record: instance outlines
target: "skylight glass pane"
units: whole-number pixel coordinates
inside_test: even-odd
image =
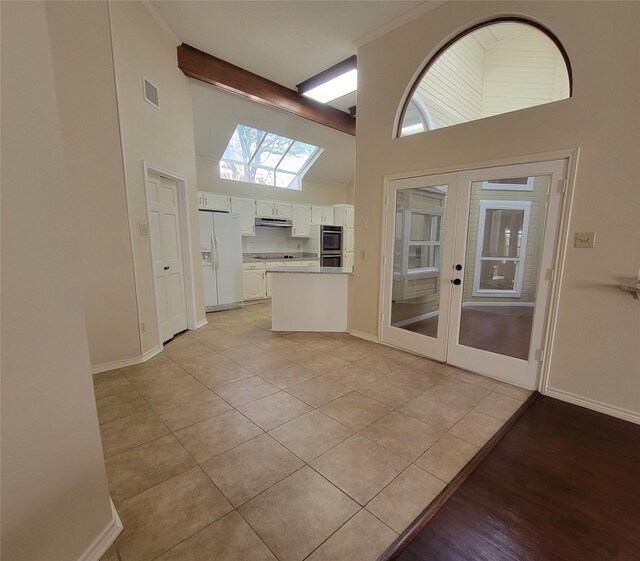
[[[231,138],[223,155],[223,159],[247,163],[252,157],[266,133],[263,131],[243,125],[238,125],[235,130]]]
[[[264,167],[275,168],[278,164],[291,145],[293,141],[285,137],[272,133],[268,133],[263,142],[259,148],[254,160],[257,165]]]
[[[278,170],[275,177],[275,186],[285,188],[297,188],[297,186],[293,186],[292,183],[296,178],[296,174],[284,173]]]
[[[219,166],[220,178],[233,180],[240,181],[250,181],[246,175],[246,166],[243,164],[221,160]]]
[[[272,170],[252,166],[250,170],[250,181],[254,183],[273,186],[274,184],[274,180],[275,172]]]
[[[318,148],[316,146],[298,141],[295,141],[278,166],[278,171],[282,170],[296,174],[300,172],[309,159],[314,155]]]

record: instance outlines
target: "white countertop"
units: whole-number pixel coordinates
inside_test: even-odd
[[[280,266],[270,267],[267,263],[266,270],[268,272],[276,273],[321,274],[352,274],[352,267],[332,267],[310,266],[305,267],[297,266]]]

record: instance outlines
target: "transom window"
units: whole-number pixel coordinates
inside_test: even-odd
[[[314,145],[292,139],[270,132],[239,124],[236,128],[219,163],[219,178],[298,190],[302,188],[301,179],[323,150]]]
[[[401,137],[493,116],[564,99],[571,97],[571,71],[567,57],[559,41],[547,30],[541,26],[519,18],[502,18],[472,28],[442,48],[428,62],[420,78],[415,82],[402,110],[397,135]]]

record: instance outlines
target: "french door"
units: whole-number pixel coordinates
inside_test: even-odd
[[[394,180],[389,183],[386,201],[383,300],[381,337],[383,342],[449,364],[529,388],[536,387],[546,320],[567,160],[488,168]]]

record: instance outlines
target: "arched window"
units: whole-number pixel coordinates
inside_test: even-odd
[[[431,58],[410,92],[401,113],[397,136],[406,136],[565,99],[571,96],[571,71],[567,55],[559,41],[552,33],[541,26],[523,19],[502,18],[473,27],[446,44]]]

